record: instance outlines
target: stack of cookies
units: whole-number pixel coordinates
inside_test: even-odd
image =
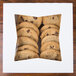
[[[53,15],[49,16],[37,17],[30,16],[18,15],[17,18],[16,23],[17,27],[16,25],[17,35],[17,45],[16,50],[17,50],[16,52],[15,61],[27,59],[36,58],[41,58],[53,60],[59,60],[60,62],[61,58],[60,49],[59,40],[59,36],[60,24],[61,20],[61,16],[60,14],[58,15]]]
[[[42,18],[41,17],[37,17],[27,16],[19,15],[17,18],[17,24],[16,28],[17,32],[17,45],[16,50],[17,50],[15,58],[15,61],[20,60],[29,59],[34,58],[38,58],[39,57],[38,44],[39,31],[38,27],[40,26],[42,22]]]
[[[61,60],[60,52],[59,39],[59,31],[60,25],[61,15],[54,15],[50,16],[44,16],[43,19],[43,25],[45,25],[41,28],[40,33],[41,31],[40,39],[41,37],[41,47],[40,51],[41,51],[40,57],[42,58],[54,60]]]

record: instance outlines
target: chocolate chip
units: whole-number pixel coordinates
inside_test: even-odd
[[[46,36],[50,35],[48,34],[47,32]]]
[[[58,60],[56,57],[55,60]]]
[[[48,55],[45,56],[48,57]]]
[[[54,46],[50,46],[50,48],[54,48]]]
[[[33,21],[29,21],[32,23],[33,23]]]
[[[36,20],[38,18],[36,17],[32,17]]]
[[[51,34],[54,35],[56,34]]]
[[[53,48],[55,47],[53,46],[52,46]]]
[[[21,20],[24,21],[23,17],[21,15]]]
[[[47,28],[52,28],[50,26]]]
[[[21,51],[23,50],[19,50],[17,51]]]
[[[24,48],[24,50],[27,50],[27,48]]]
[[[54,17],[51,18],[54,19]]]
[[[27,33],[31,32],[29,31],[31,30],[27,30]]]
[[[52,48],[52,46],[49,47]]]
[[[55,35],[58,36],[58,32],[55,32]]]
[[[26,22],[27,22],[27,20],[23,20]]]
[[[56,33],[51,35],[55,35],[58,36],[59,33],[58,32],[54,32]]]
[[[18,59],[20,58],[19,54],[18,57],[17,55]]]
[[[28,59],[32,57],[28,56]]]

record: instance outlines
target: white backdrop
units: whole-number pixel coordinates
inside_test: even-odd
[[[4,3],[3,6],[3,72],[8,73],[72,73],[73,71],[73,4],[71,3]],[[13,15],[18,14],[33,16],[38,16],[38,17],[42,16],[58,14],[62,14],[61,21],[60,34],[59,39],[60,37],[60,45],[61,51],[62,61],[49,60],[45,59],[41,59],[37,58],[38,59],[32,59],[20,61],[14,61],[15,52],[17,36],[16,38],[16,29],[15,20],[15,16]]]

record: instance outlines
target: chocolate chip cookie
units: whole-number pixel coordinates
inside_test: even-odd
[[[44,25],[40,30],[41,34],[44,30],[48,29],[53,28],[55,28],[59,30],[59,27],[55,25]]]
[[[45,16],[43,18],[43,23],[44,25],[48,25],[52,24],[56,25],[60,27],[61,15],[62,14],[57,14],[59,15],[55,15]]]
[[[19,24],[21,21],[22,20],[24,22],[29,22],[34,24],[38,27],[40,27],[40,26],[42,22],[42,17],[39,17],[27,16],[22,15],[18,18],[20,19],[21,18],[20,22],[18,21]]]
[[[59,59],[57,58],[60,56],[60,52],[53,49],[48,49],[48,50],[41,52],[40,57],[43,58],[47,59],[56,60],[61,60],[61,58]]]
[[[38,37],[39,35],[39,31],[37,27],[35,27],[37,26],[33,24],[28,22],[23,22],[21,23],[16,26],[17,30],[21,29],[22,28],[32,28],[36,33],[37,31]]]
[[[47,36],[42,39],[41,44],[42,45],[47,42],[54,41],[59,42],[59,37],[54,35],[49,35],[51,36]]]
[[[38,58],[39,57],[38,54],[30,50],[21,50],[23,51],[18,51],[16,52],[15,61],[28,59],[34,58]]]
[[[40,38],[42,39],[46,36],[53,35],[58,36],[59,34],[59,30],[55,28],[50,28],[48,29],[43,31],[41,34]]]
[[[17,36],[20,37],[29,37],[36,41],[37,43],[38,41],[38,36],[36,32],[31,28],[22,28],[17,31]]]
[[[17,46],[26,45],[31,45],[38,49],[38,47],[37,42],[36,42],[32,39],[28,37],[18,37],[17,42]]]
[[[51,42],[47,42],[42,45],[40,51],[42,52],[47,50],[50,49],[58,50],[59,51],[60,50],[59,43],[54,41],[49,41]]]
[[[23,45],[19,47],[18,46],[17,51],[28,50],[35,51],[33,52],[39,53],[38,49],[31,45]]]

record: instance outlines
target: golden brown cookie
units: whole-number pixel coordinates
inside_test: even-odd
[[[49,28],[51,29],[47,29],[42,32],[40,38],[42,39],[46,36],[53,35],[58,36],[59,34],[59,30],[55,28]]]
[[[37,43],[38,41],[38,36],[36,32],[31,28],[22,28],[17,31],[17,36],[19,37],[23,36],[21,37],[29,37],[36,41]]]
[[[34,58],[38,58],[39,57],[38,54],[30,50],[21,50],[23,51],[18,51],[16,52],[15,61],[28,59]]]
[[[53,49],[51,49],[41,52],[40,57],[42,58],[54,60],[58,60],[58,56],[60,56],[60,52]]]
[[[31,45],[24,45],[19,47],[18,46],[17,51],[27,50],[31,50],[37,53],[39,53],[38,49]]]
[[[39,35],[39,31],[37,27],[35,27],[37,26],[33,24],[28,22],[23,22],[21,23],[16,26],[17,30],[21,29],[22,28],[32,28],[36,33],[37,31],[38,36]]]
[[[20,23],[21,21],[22,20],[24,22],[29,22],[34,24],[38,27],[40,27],[40,26],[42,22],[42,17],[38,17],[28,16],[21,15],[19,18],[20,22],[17,23]],[[21,20],[20,19],[21,17]]]
[[[57,14],[59,15],[55,15],[45,16],[43,18],[43,23],[44,25],[48,25],[52,24],[56,25],[60,27],[61,18],[61,14]]]
[[[47,36],[42,39],[41,44],[42,45],[47,42],[54,41],[59,42],[59,37],[54,35],[49,35],[51,36]]]
[[[58,29],[59,31],[59,27],[55,25],[44,25],[41,29],[40,31],[42,32],[47,29],[54,28]]]
[[[60,50],[59,43],[54,41],[49,41],[51,42],[47,42],[42,45],[40,51],[42,52],[47,50],[50,49],[58,50],[59,51]]]
[[[19,37],[17,40],[17,46],[25,45],[28,44],[26,45],[31,45],[38,49],[38,46],[36,42],[30,38],[28,37]]]

